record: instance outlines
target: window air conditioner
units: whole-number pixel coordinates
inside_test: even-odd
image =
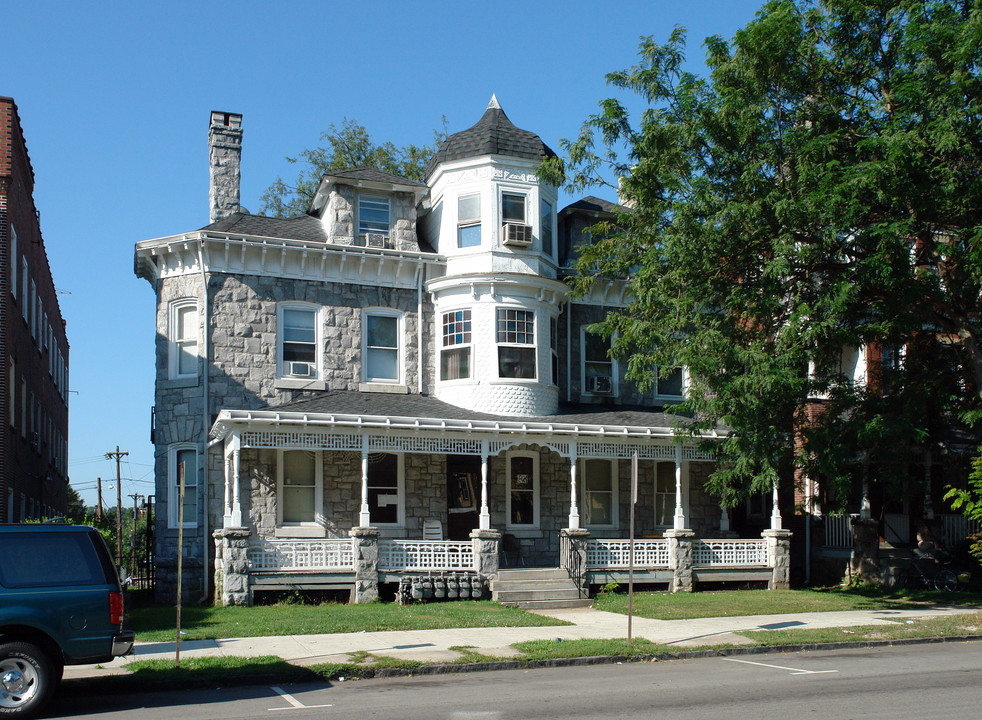
[[[532,241],[532,227],[529,225],[525,225],[513,223],[505,223],[502,228],[503,244],[516,247],[527,247],[531,245]]]
[[[378,233],[366,233],[366,246],[372,248],[385,248],[388,246],[386,234]]]
[[[590,376],[586,378],[586,392],[598,394],[612,394],[612,378],[609,376]]]
[[[289,372],[290,376],[308,377],[312,376],[314,368],[312,364],[307,362],[289,362]]]

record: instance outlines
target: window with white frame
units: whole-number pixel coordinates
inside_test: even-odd
[[[513,527],[538,527],[540,518],[539,476],[538,455],[528,452],[511,452],[506,455],[507,469],[508,493],[506,497],[508,526]]]
[[[442,317],[442,345],[440,363],[440,379],[445,381],[469,378],[471,365],[472,317],[470,308],[444,313]]]
[[[321,452],[302,450],[279,451],[277,472],[278,484],[278,526],[313,526],[322,524],[323,514],[321,507],[323,501],[322,486],[323,467]]]
[[[497,308],[496,337],[498,349],[499,378],[536,379],[535,315],[533,311],[508,308]]]
[[[558,385],[559,377],[559,364],[558,341],[558,320],[554,317],[550,317],[550,344],[551,356],[552,384]]]
[[[396,311],[378,310],[366,310],[363,316],[363,329],[364,376],[366,382],[383,383],[400,383],[402,379],[401,347],[400,343],[401,333],[402,315]]]
[[[461,195],[458,199],[458,247],[476,247],[481,245],[481,209],[480,194]]]
[[[665,527],[673,525],[676,502],[676,474],[674,462],[657,462],[656,466],[655,487],[655,516],[654,520],[656,526]]]
[[[656,398],[681,401],[683,399],[684,377],[684,372],[682,368],[677,368],[657,367],[655,371],[655,379],[654,390]]]
[[[368,463],[367,483],[370,523],[376,526],[392,526],[404,524],[404,459],[402,454],[385,453],[369,454]]]
[[[365,196],[360,196],[358,204],[358,236],[365,236],[371,234],[378,234],[388,237],[390,230],[390,206],[389,199],[381,197]]]
[[[617,467],[616,460],[602,459],[586,459],[581,461],[583,497],[584,521],[587,525],[598,526],[617,526],[618,520]]]
[[[501,214],[503,223],[512,223],[522,225],[526,225],[526,198],[524,194],[503,192],[501,196]]]
[[[199,328],[197,299],[183,299],[172,302],[169,307],[169,341],[168,345],[169,365],[169,375],[171,379],[196,377],[198,373],[198,336]]]
[[[599,334],[588,332],[584,329],[582,333],[583,387],[585,393],[599,395],[614,395],[616,390],[615,367],[614,361],[610,356],[611,343],[609,338]]]
[[[311,304],[295,303],[278,305],[278,356],[279,376],[285,378],[317,379],[319,375],[318,349],[320,345],[319,338],[320,334],[319,307]]]
[[[190,443],[181,443],[170,446],[168,454],[169,471],[168,476],[168,519],[170,527],[177,528],[179,523],[180,495],[180,484],[183,476],[184,487],[183,518],[185,527],[196,527],[197,523],[198,470],[197,455],[197,446]]]
[[[543,253],[550,257],[553,255],[553,211],[552,206],[547,200],[540,200],[540,223],[541,245]]]

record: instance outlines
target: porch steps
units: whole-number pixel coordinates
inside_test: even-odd
[[[537,568],[533,569],[516,569],[500,570],[491,582],[492,599],[506,605],[516,606],[525,609],[546,609],[580,607],[588,607],[592,601],[587,597],[582,597],[566,571],[561,568]]]

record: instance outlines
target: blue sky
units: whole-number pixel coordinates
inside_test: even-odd
[[[573,136],[601,99],[610,95],[603,76],[634,64],[640,35],[665,40],[676,24],[688,28],[690,69],[701,69],[703,38],[714,33],[728,37],[752,19],[761,2],[754,0],[708,0],[628,2],[343,2],[56,2],[11,2],[3,7],[4,62],[0,91],[17,102],[36,179],[35,201],[71,348],[69,479],[89,504],[94,503],[96,477],[114,478],[116,465],[103,456],[118,446],[129,453],[122,466],[123,493],[153,493],[153,448],[148,439],[154,375],[154,295],[150,285],[132,273],[135,242],[197,229],[208,223],[207,127],[210,110],[240,112],[244,117],[242,204],[257,213],[262,193],[278,174],[289,180],[296,172],[283,158],[317,144],[321,131],[347,117],[363,123],[378,141],[428,143],[445,115],[452,133],[476,123],[494,92],[514,124],[533,131],[558,152],[560,138]]]

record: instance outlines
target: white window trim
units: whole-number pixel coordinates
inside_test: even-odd
[[[293,388],[324,389],[323,380],[323,307],[318,304],[300,301],[285,301],[277,304],[276,363],[276,388],[286,387]],[[306,310],[314,313],[314,327],[315,333],[314,344],[315,350],[314,375],[310,377],[294,376],[285,372],[283,357],[284,334],[284,310]]]
[[[681,365],[682,381],[682,395],[672,395],[662,394],[658,392],[658,388],[657,375],[653,390],[654,394],[654,401],[661,402],[677,403],[683,401],[687,390],[689,386],[689,376],[687,367]],[[657,374],[658,367],[655,368]]]
[[[177,473],[177,456],[179,451],[188,450],[193,450],[196,478],[196,484],[194,488],[195,496],[195,517],[190,520],[185,516],[183,527],[187,529],[197,528],[197,519],[200,495],[198,486],[202,480],[202,474],[199,466],[199,446],[195,443],[176,443],[168,446],[168,527],[172,529],[178,529],[179,511],[179,491]],[[186,494],[188,489],[186,484]]]
[[[586,356],[587,336],[598,334],[587,332],[586,328],[580,327],[580,386],[582,395],[591,398],[614,398],[619,396],[619,387],[620,383],[618,363],[614,358],[608,358],[607,362],[611,364],[611,393],[606,393],[588,392],[586,389],[586,380],[587,376],[586,369],[587,360]],[[612,343],[608,337],[608,348]]]
[[[201,312],[196,298],[183,298],[169,302],[168,310],[168,379],[189,379],[198,377],[200,338],[200,326]],[[195,368],[193,373],[180,373],[180,351],[182,343],[187,344],[190,338],[175,338],[178,326],[178,318],[180,311],[193,306],[196,313],[196,318],[193,337],[194,345]]]
[[[537,453],[529,451],[511,451],[506,453],[506,480],[507,484],[505,497],[506,501],[506,529],[538,529],[540,525],[540,511],[541,507],[539,457]],[[511,524],[512,464],[511,460],[516,457],[527,457],[532,459],[533,477],[533,522],[529,524]]]
[[[588,462],[610,462],[611,489],[611,523],[585,523],[588,528],[615,528],[619,526],[619,480],[618,471],[619,465],[617,459],[597,458],[579,458],[578,483],[581,488],[581,506],[583,510],[583,518],[587,516],[588,508],[587,467]]]
[[[404,528],[406,507],[405,496],[405,453],[385,453],[396,455],[397,459],[397,522],[393,523],[388,523],[376,522],[373,518],[371,521],[371,526],[390,529],[395,528]],[[368,488],[372,487],[371,480],[368,480]]]
[[[393,308],[374,307],[362,309],[361,324],[362,329],[361,338],[362,365],[361,372],[362,384],[376,386],[380,385],[402,387],[406,385],[406,349],[405,326],[405,312]],[[368,337],[367,326],[369,317],[384,317],[395,318],[397,322],[397,378],[376,378],[368,376]]]
[[[540,320],[543,314],[527,307],[512,305],[495,305],[493,319],[494,360],[494,379],[490,384],[517,383],[537,384],[541,382],[541,375],[539,345],[543,336]],[[498,342],[498,337],[498,310],[514,310],[532,313],[533,343]],[[536,376],[530,378],[508,377],[500,375],[500,364],[498,350],[501,347],[532,348],[534,352],[533,368]],[[548,329],[546,335],[548,341]],[[549,371],[551,375],[551,365]]]
[[[392,203],[390,198],[381,195],[359,194],[356,200],[356,209],[357,213],[356,222],[354,229],[356,238],[361,239],[369,233],[361,231],[361,204],[363,200],[383,202],[387,205],[388,211],[388,227],[382,234],[387,238],[391,238],[392,222]]]
[[[439,322],[439,348],[437,360],[438,366],[436,372],[437,379],[440,383],[449,384],[473,384],[475,380],[475,344],[474,340],[475,314],[475,309],[471,307],[459,307],[438,312]],[[471,313],[471,341],[449,345],[443,343],[445,339],[443,330],[445,315],[454,314],[462,311],[467,311]],[[446,380],[442,379],[442,362],[443,352],[465,349],[469,351],[469,377]]]
[[[276,509],[277,515],[275,537],[326,537],[326,517],[324,513],[323,473],[323,453],[318,450],[314,451],[314,520],[310,522],[283,522],[283,492],[284,458],[285,450],[277,450],[277,458],[276,479],[277,483],[276,494]]]
[[[456,249],[466,251],[477,251],[484,245],[485,237],[484,239],[483,208],[484,201],[482,193],[478,190],[471,192],[461,192],[457,197],[457,226],[455,242]],[[462,219],[459,214],[460,204],[461,200],[472,197],[477,197],[479,206],[479,212],[477,218],[470,218]],[[481,242],[476,245],[463,246],[460,241],[461,237],[460,232],[462,228],[477,226],[480,230],[480,238]]]
[[[498,208],[501,225],[515,220],[506,219],[504,214],[503,195],[521,196],[524,200],[524,221],[519,224],[532,225],[529,221],[529,194],[527,190],[515,188],[503,187],[499,187],[498,198]]]

